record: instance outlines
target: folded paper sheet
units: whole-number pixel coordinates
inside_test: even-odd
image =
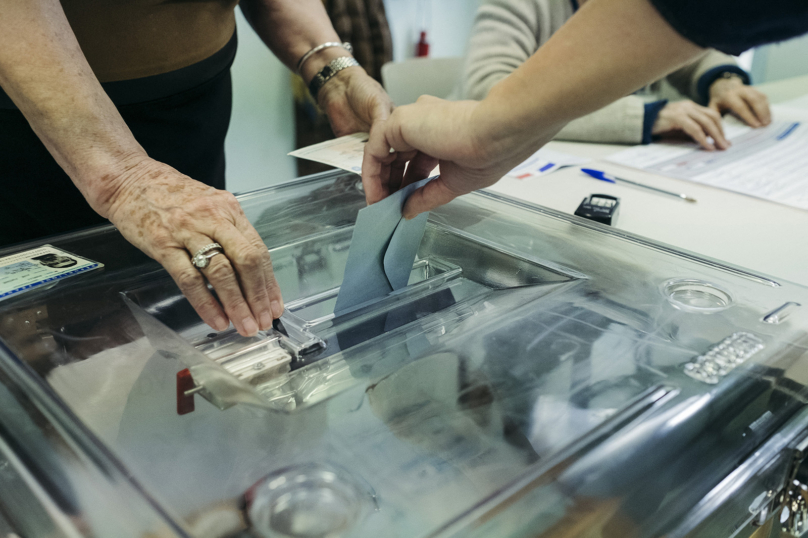
[[[360,174],[363,160],[365,144],[367,144],[369,134],[360,132],[330,140],[293,151],[287,154],[295,157],[321,163],[355,173]],[[429,174],[432,176],[440,174],[438,166]]]
[[[382,201],[362,209],[358,213],[342,283],[334,310],[337,315],[358,305],[390,293],[407,285],[415,257],[424,233],[428,214],[424,213],[411,220],[402,218],[402,210],[407,199],[415,190],[428,182],[429,178],[403,188]]]

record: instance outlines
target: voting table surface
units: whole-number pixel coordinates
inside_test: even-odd
[[[164,271],[107,227],[48,240],[55,247],[104,266],[0,302],[0,526],[3,536],[193,537],[710,537],[746,536],[790,506],[786,523],[797,534],[806,508],[801,464],[808,444],[808,307],[808,288],[716,260],[695,255],[607,226],[490,193],[471,193],[431,213],[406,286],[334,315],[355,221],[365,202],[358,175],[334,171],[239,197],[243,207],[270,250],[288,309],[275,328],[250,338],[205,327]],[[1,255],[40,246],[32,243]]]
[[[614,175],[673,192],[684,193],[697,199],[699,203],[691,204],[624,184],[612,185],[589,178],[576,167],[563,169],[543,177],[524,180],[506,179],[493,186],[493,191],[572,214],[584,197],[596,192],[620,197],[622,208],[617,228],[668,244],[677,248],[720,259],[808,286],[808,211],[803,210],[700,184],[618,165],[606,160],[611,156],[625,150],[627,146],[553,141],[545,147],[592,160],[584,166],[603,170]],[[755,86],[769,97],[770,103],[779,104],[808,94],[808,76],[804,76]]]

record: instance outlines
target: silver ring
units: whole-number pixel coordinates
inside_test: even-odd
[[[198,250],[193,256],[191,260],[194,266],[199,269],[204,269],[210,264],[210,258],[223,253],[218,249],[222,249],[221,245],[217,243],[211,243]]]

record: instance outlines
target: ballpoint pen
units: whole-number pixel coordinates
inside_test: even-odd
[[[661,189],[611,175],[601,171],[592,169],[582,168],[581,171],[590,176],[597,179],[611,183],[615,183],[620,182],[647,189],[664,194],[676,197],[688,202],[695,203],[697,200],[684,194],[678,193]]]

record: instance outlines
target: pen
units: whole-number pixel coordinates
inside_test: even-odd
[[[697,200],[687,195],[661,189],[614,176],[598,170],[582,168],[581,171],[590,176],[597,179],[611,183],[623,182],[632,185],[679,198],[688,202],[695,203]]]

